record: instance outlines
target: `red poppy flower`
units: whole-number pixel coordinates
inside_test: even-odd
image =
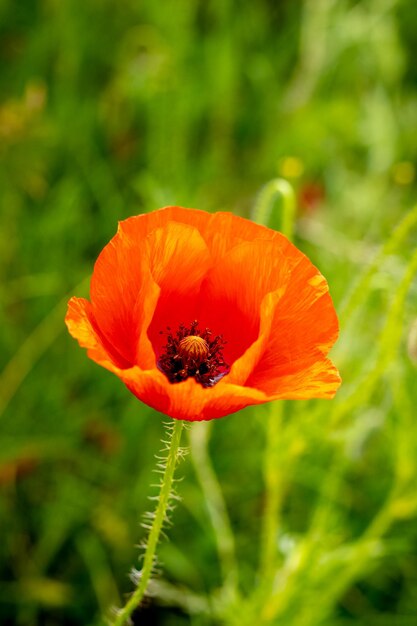
[[[72,298],[69,303],[66,322],[70,333],[97,363],[115,373],[140,400],[161,412],[179,420],[205,420],[221,417],[248,406],[278,399],[332,398],[340,383],[339,373],[326,355],[338,336],[338,323],[326,280],[304,255],[280,233],[227,213],[208,214],[202,211],[177,207],[168,207],[151,213],[130,218],[119,223],[118,232],[100,254],[94,268],[90,289],[91,303],[83,298]]]

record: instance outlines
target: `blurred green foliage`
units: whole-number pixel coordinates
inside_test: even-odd
[[[406,353],[417,354],[407,330],[416,316],[416,212],[416,162],[417,95],[416,78],[417,16],[414,0],[261,0],[245,3],[229,0],[116,1],[112,0],[0,0],[0,332],[2,372],[0,376],[1,445],[0,450],[0,623],[21,626],[99,625],[132,587],[127,575],[138,554],[132,547],[143,538],[140,517],[147,508],[155,454],[159,449],[163,418],[133,399],[116,378],[94,365],[66,334],[63,321],[67,297],[85,294],[95,257],[116,230],[117,220],[170,203],[248,215],[261,186],[278,175],[293,182],[298,198],[296,241],[327,277],[342,321],[342,335],[333,355],[345,382],[335,401],[298,402],[247,410],[207,426],[212,461],[223,491],[237,548],[242,596],[232,597],[224,566],[231,553],[218,551],[220,530],[212,527],[207,507],[207,485],[201,485],[189,459],[180,465],[182,502],[159,552],[163,566],[156,596],[137,615],[135,623],[166,626],[226,624],[280,624],[284,626],[414,626],[417,622],[417,482],[416,365]],[[270,410],[280,424],[272,472],[278,496],[277,554],[270,571],[258,570],[261,519],[266,497],[264,480],[265,428]],[[194,463],[206,468],[206,448],[192,445]],[[393,229],[407,215],[401,231]]]

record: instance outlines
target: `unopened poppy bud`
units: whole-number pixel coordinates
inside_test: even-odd
[[[191,360],[198,364],[203,362],[207,357],[209,353],[209,348],[208,344],[202,337],[194,335],[190,335],[183,338],[180,342],[178,347],[178,351],[183,360],[187,362]]]

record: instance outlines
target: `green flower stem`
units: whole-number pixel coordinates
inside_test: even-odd
[[[282,480],[282,465],[280,461],[280,452],[279,448],[281,441],[284,403],[280,402],[271,404],[266,422],[266,450],[264,458],[264,476],[266,497],[262,528],[260,562],[260,574],[264,580],[273,574],[276,564],[278,532],[281,504],[283,491]]]
[[[282,496],[282,467],[279,448],[282,434],[282,425],[284,409],[284,405],[281,401],[279,404],[275,403],[271,406],[265,425],[266,431],[266,447],[264,465],[265,492],[266,500],[262,526],[260,564],[260,576],[265,581],[272,576],[277,564],[277,547],[279,518]],[[253,219],[259,223],[279,230],[292,241],[293,236],[296,208],[296,198],[293,188],[289,182],[283,179],[277,178],[266,184],[262,189],[253,210]],[[281,212],[273,210],[277,199],[281,200]]]
[[[215,536],[222,574],[225,587],[230,593],[232,597],[236,598],[238,591],[238,568],[236,558],[234,537],[222,491],[209,456],[208,445],[212,422],[203,422],[195,424],[190,432],[191,450],[192,459],[195,471],[205,497],[205,501]]]
[[[140,604],[146,592],[155,562],[155,554],[161,531],[163,524],[166,519],[175,469],[179,455],[179,448],[183,426],[183,421],[179,420],[175,420],[168,445],[168,450],[163,474],[161,482],[158,503],[150,530],[144,557],[143,567],[141,571],[138,586],[131,596],[129,600],[123,608],[119,610],[113,624],[115,626],[121,626],[126,623],[134,611]]]

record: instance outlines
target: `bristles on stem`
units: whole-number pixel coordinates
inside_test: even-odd
[[[156,558],[156,548],[162,532],[162,526],[168,522],[168,514],[173,509],[171,501],[177,499],[172,490],[175,468],[179,459],[184,457],[184,449],[179,446],[184,422],[180,420],[166,424],[166,433],[167,437],[163,442],[165,446],[166,456],[158,456],[158,467],[157,472],[162,474],[161,480],[158,486],[160,490],[155,511],[145,514],[145,521],[142,525],[149,531],[142,568],[140,571],[133,569],[131,573],[131,578],[137,587],[124,607],[118,610],[113,621],[113,626],[122,626],[130,622],[130,617],[135,609],[140,605],[146,593],[151,576],[155,570]]]

